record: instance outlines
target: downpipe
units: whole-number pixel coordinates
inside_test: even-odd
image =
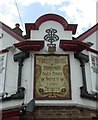
[[[11,95],[8,97],[7,96],[2,98],[0,101],[3,101],[1,102],[11,100],[23,99],[25,94],[25,88],[23,87],[21,87],[21,81],[22,71],[23,63],[26,58],[29,58],[29,53],[27,52],[20,52],[22,53],[15,54],[14,57],[14,62],[18,62],[18,79],[17,88],[17,92],[16,93]]]

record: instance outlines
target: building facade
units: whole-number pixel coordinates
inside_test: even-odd
[[[98,61],[97,40],[98,24],[97,24],[87,31],[76,38],[72,37],[75,35],[77,28],[77,24],[70,24],[61,16],[54,14],[45,14],[37,19],[35,23],[25,23],[26,35],[22,37],[22,32],[20,28],[19,29],[19,24],[16,24],[16,28],[12,29],[2,23],[0,23],[1,34],[0,38],[2,42],[0,49],[1,49],[0,54],[0,98],[1,106],[0,104],[1,116],[2,120],[30,120],[43,119],[41,120],[48,119],[55,119],[59,120],[63,119],[67,120],[74,120],[78,119],[84,120],[89,119],[87,120],[97,119],[97,115],[98,87],[97,79],[98,71]]]

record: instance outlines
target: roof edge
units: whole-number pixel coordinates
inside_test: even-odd
[[[82,34],[73,40],[77,40],[82,41],[88,37],[96,31],[98,30],[98,23],[92,27]]]
[[[13,37],[17,39],[17,40],[21,42],[21,41],[25,41],[25,39],[13,31],[13,29],[12,29],[0,21],[0,28],[2,29]]]
[[[72,34],[75,34],[76,33],[77,25],[78,24],[67,24],[69,23],[65,20],[67,19],[65,19],[61,16],[56,14],[47,14],[43,15],[36,20],[35,23],[25,23],[25,25],[27,36],[30,36],[30,30],[39,30],[40,25],[45,22],[48,21],[52,20],[57,22],[61,24],[64,30],[65,32],[65,30],[72,31]]]

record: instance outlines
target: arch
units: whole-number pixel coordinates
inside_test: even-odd
[[[77,25],[78,24],[67,24],[69,23],[65,20],[67,19],[65,19],[61,16],[56,14],[47,14],[43,15],[37,19],[35,23],[25,23],[26,33],[27,35],[25,37],[26,39],[30,38],[30,30],[39,30],[40,25],[45,22],[48,21],[53,20],[51,21],[55,21],[61,24],[65,32],[66,31],[72,31],[72,34],[75,34],[76,33]]]
[[[40,25],[45,22],[51,20],[55,21],[61,24],[64,29],[65,30],[68,25],[68,22],[62,17],[58,15],[54,14],[46,14],[42,16],[37,19],[35,23],[36,29],[39,29]]]

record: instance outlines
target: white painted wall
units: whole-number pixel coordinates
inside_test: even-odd
[[[82,76],[80,64],[78,60],[76,59],[74,59],[74,53],[72,52],[65,52],[61,50],[60,52],[56,52],[55,54],[69,54],[70,58],[70,66],[71,84],[72,100],[36,100],[36,105],[55,105],[55,106],[57,105],[62,106],[62,105],[66,106],[69,105],[73,105],[84,106],[90,108],[96,108],[96,103],[97,102],[86,99],[82,99],[80,96],[80,88],[83,84],[82,83]],[[23,100],[15,100],[11,102],[7,101],[7,102],[2,103],[3,107],[3,109],[17,107],[22,105],[22,103],[27,104],[32,98],[33,100],[34,88],[34,54],[48,54],[48,53],[44,51],[44,49],[40,52],[31,52],[30,57],[31,58],[25,59],[22,74],[22,86],[26,88],[25,95],[25,99]],[[9,56],[8,59],[7,67],[6,88],[6,92],[8,92],[10,96],[10,94],[15,92],[17,87],[17,83],[18,67],[18,63],[13,61],[13,54],[11,52],[7,55]],[[86,68],[86,72],[88,87],[88,91],[91,91],[91,83],[89,73],[90,75],[89,67],[87,66],[89,66],[87,62]],[[90,81],[90,83],[88,82]]]
[[[82,80],[82,75],[81,71],[80,62],[76,59],[74,59],[74,53],[72,52],[65,52],[61,51],[63,52],[58,52],[58,54],[69,54],[70,58],[70,71],[71,75],[70,73],[71,77],[71,88],[72,96],[72,100],[38,100],[36,101],[37,105],[51,105],[51,106],[55,105],[56,107],[56,105],[63,106],[74,105],[90,108],[96,108],[96,103],[97,102],[86,99],[84,99],[80,97],[80,87],[83,85]],[[87,63],[86,66],[86,71],[87,81],[89,80],[90,74],[89,76],[90,69],[89,71],[89,66],[88,64],[90,63]],[[88,87],[88,91],[92,92],[90,91],[91,89],[91,83],[88,82],[90,81],[88,81],[87,82]]]
[[[87,69],[88,69],[89,73],[88,77],[87,75],[86,78],[87,76],[87,81],[89,85],[87,86],[90,87],[91,85],[90,92],[94,93],[97,92],[98,92],[97,90],[96,92],[96,85],[98,77],[98,73],[93,72],[92,66],[91,55],[98,56],[98,55],[97,55],[94,53],[88,51],[87,53],[89,56],[89,61]],[[83,42],[90,42],[94,44],[90,47],[93,49],[98,51],[98,46],[97,48],[98,44],[97,46],[98,42],[97,41],[98,39],[98,30],[96,31],[84,40]]]
[[[74,53],[72,52],[65,52],[59,48],[59,40],[57,43],[57,49],[55,53],[53,54],[69,54],[70,58],[70,70],[71,86],[72,100],[36,100],[36,105],[49,105],[54,106],[58,105],[61,106],[75,105],[82,106],[90,108],[96,108],[96,101],[88,100],[89,99],[84,99],[80,97],[80,88],[83,84],[82,83],[82,76],[80,64],[78,60],[76,59],[74,59]],[[33,100],[34,88],[34,55],[37,54],[49,54],[47,50],[47,42],[45,42],[45,46],[41,51],[37,52],[30,51],[30,57],[26,59],[25,58],[22,74],[22,86],[26,88],[24,100],[21,100],[7,101],[3,103],[2,102],[3,109],[13,108],[22,105],[22,103],[27,104],[32,98]],[[14,62],[13,60],[13,56],[14,54],[19,52],[19,49],[17,52],[17,48],[14,52],[11,48],[10,51],[8,54],[8,59],[6,71],[6,92],[8,92],[10,96],[11,93],[15,93],[17,89],[17,83],[18,77],[17,79],[18,73],[18,62]],[[72,38],[72,33],[68,31],[64,31],[62,26],[56,22],[50,21],[44,23],[40,26],[39,31],[31,31],[31,40],[42,40],[44,36],[45,35],[46,35],[45,31],[47,28],[51,28],[51,26],[54,28],[58,30],[58,31],[57,35],[61,38],[59,39],[71,40]],[[90,70],[90,66],[88,62],[86,65],[86,71],[87,83],[88,91],[91,92],[91,85]],[[9,35],[7,35],[3,38],[4,40],[4,47],[6,47],[10,46],[13,42],[14,40],[16,43],[16,40]],[[84,41],[92,40],[91,41],[95,39],[95,35],[93,35],[91,36]],[[87,55],[87,50],[86,53]],[[6,42],[7,40],[7,44]],[[1,107],[0,109],[2,109]],[[85,51],[84,52],[85,54]]]
[[[90,47],[93,49],[98,50],[97,46],[98,42],[97,43],[98,35],[98,30],[84,40],[83,42],[89,42],[94,43],[94,45]]]
[[[57,22],[53,21],[48,21],[43,23],[42,23],[40,27],[39,26],[39,30],[33,30],[31,31],[31,35],[30,39],[33,40],[43,40],[45,35],[47,34],[46,31],[46,29],[48,29],[52,28],[57,30],[56,36],[57,34],[59,37],[59,39],[70,40],[72,40],[72,31],[64,31],[64,30],[61,24]]]
[[[13,46],[13,44],[20,42],[19,41],[6,32],[0,28],[2,30],[3,36],[0,40],[0,50],[2,50],[8,47]]]

